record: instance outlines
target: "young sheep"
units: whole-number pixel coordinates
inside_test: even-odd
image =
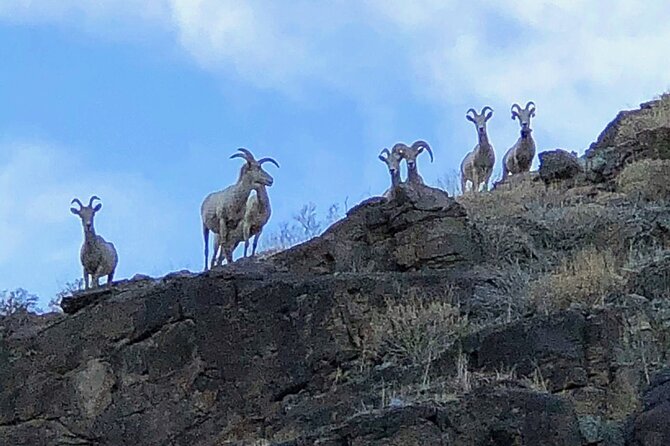
[[[392,199],[395,189],[401,184],[400,171],[400,166],[401,154],[396,150],[390,152],[386,147],[379,153],[379,159],[386,164],[391,178],[391,187],[384,192],[383,196],[388,199]]]
[[[488,183],[492,174],[494,163],[495,165],[495,153],[493,147],[489,141],[486,128],[487,121],[492,117],[493,111],[491,107],[485,106],[479,114],[472,108],[467,111],[466,115],[466,119],[474,123],[476,127],[478,135],[478,143],[473,150],[466,155],[461,164],[461,190],[465,194],[467,181],[470,181],[472,185],[472,192],[479,192],[481,185],[484,184],[484,190],[488,190]]]
[[[202,225],[205,248],[205,270],[207,269],[209,240],[209,230],[219,235],[215,239],[215,247],[211,262],[211,267],[222,264],[224,256],[228,263],[232,263],[232,250],[229,249],[227,241],[231,232],[239,225],[244,216],[247,200],[252,189],[272,185],[273,179],[262,167],[263,162],[271,162],[278,166],[277,162],[271,158],[264,158],[256,160],[251,152],[241,147],[238,153],[233,154],[230,159],[238,157],[244,159],[247,163],[240,169],[240,173],[236,183],[220,191],[209,194],[202,203],[201,208]]]
[[[427,142],[421,140],[417,140],[409,147],[403,143],[398,143],[394,145],[392,151],[400,154],[401,158],[406,161],[408,169],[407,184],[415,184],[424,185],[425,183],[423,179],[418,172],[417,161],[418,155],[423,152],[424,149],[429,153],[431,162],[434,161],[432,151]]]
[[[96,195],[90,198],[88,206],[84,206],[78,198],[72,200],[71,204],[79,204],[79,209],[72,207],[71,212],[81,218],[84,231],[84,242],[81,248],[80,254],[80,258],[83,268],[83,274],[85,289],[89,289],[89,274],[94,288],[99,286],[99,278],[103,276],[107,276],[107,286],[111,285],[118,260],[117,251],[112,243],[105,241],[103,237],[96,235],[93,222],[94,216],[101,208],[101,202],[94,207],[92,207],[93,200],[100,200]]]
[[[508,150],[503,159],[503,180],[510,174],[516,174],[529,171],[536,151],[536,146],[531,134],[532,130],[530,127],[530,119],[535,116],[535,105],[531,100],[523,110],[516,102],[511,108],[512,120],[518,118],[521,129],[521,135],[514,145]]]

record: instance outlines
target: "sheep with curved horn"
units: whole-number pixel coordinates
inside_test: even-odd
[[[391,178],[391,187],[384,192],[383,196],[388,199],[392,199],[395,189],[401,184],[400,171],[401,154],[397,151],[391,152],[385,147],[379,154],[379,159],[386,164]]]
[[[257,161],[251,152],[244,148],[239,148],[237,153],[233,154],[230,158],[241,158],[245,160],[245,164],[241,167],[238,179],[236,183],[220,191],[209,194],[204,200],[201,206],[202,229],[205,247],[205,269],[207,269],[208,260],[209,232],[211,231],[218,235],[215,239],[214,251],[211,262],[211,267],[222,264],[224,257],[228,263],[232,263],[231,234],[243,220],[249,196],[252,190],[271,186],[274,178],[261,167],[263,163],[270,162],[278,166],[277,162],[271,158],[263,158]]]
[[[425,150],[429,153],[431,162],[434,160],[432,151],[428,143],[422,140],[416,140],[410,147],[403,143],[398,143],[394,145],[392,151],[400,154],[401,158],[406,161],[408,170],[407,183],[412,184],[424,185],[426,183],[418,172],[417,159],[418,155]]]
[[[482,184],[484,185],[484,190],[488,190],[488,183],[492,174],[495,161],[495,153],[487,134],[486,123],[492,117],[493,109],[488,106],[484,106],[479,114],[472,107],[466,113],[466,119],[474,123],[477,130],[478,142],[474,149],[466,155],[461,164],[461,187],[462,193],[466,193],[466,185],[469,180],[472,185],[471,192],[479,192]]]
[[[89,289],[89,275],[94,288],[99,286],[99,278],[103,276],[107,276],[107,286],[111,285],[118,262],[118,254],[113,244],[107,241],[101,236],[96,234],[94,227],[94,216],[101,208],[101,202],[94,206],[93,205],[94,200],[101,200],[96,196],[92,196],[87,206],[83,205],[80,200],[76,198],[72,200],[71,204],[77,204],[80,208],[71,207],[71,212],[81,218],[84,231],[84,242],[81,248],[80,254],[80,258],[83,268],[83,274],[85,289]]]
[[[511,115],[513,120],[518,118],[521,129],[519,138],[513,146],[508,150],[503,159],[503,181],[507,176],[529,171],[536,151],[536,147],[535,142],[531,134],[532,132],[530,125],[531,118],[535,116],[536,107],[532,101],[528,101],[525,108],[521,108],[517,103],[513,104],[511,108]]]

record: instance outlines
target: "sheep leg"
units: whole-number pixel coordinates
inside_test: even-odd
[[[88,289],[89,287],[89,276],[85,269],[83,275],[85,287],[84,289]]]
[[[248,254],[249,240],[248,238],[245,238],[244,245],[244,252],[243,257],[246,258]],[[253,257],[253,254],[252,255]]]
[[[251,256],[253,257],[256,255],[256,251],[258,242],[258,240],[262,231],[259,231],[254,237]]]
[[[466,188],[467,182],[467,180],[463,174],[462,172],[461,175],[461,192],[463,195],[467,192]]]
[[[108,275],[107,276],[107,285],[108,287],[111,286],[113,280],[114,274],[114,272],[113,272]]]
[[[203,222],[202,230],[203,228],[204,248],[204,253],[205,259],[204,270],[206,271],[208,268],[208,260],[209,238],[209,230],[205,224]]]
[[[220,249],[217,263],[219,265],[223,265],[223,259],[225,254],[226,259],[229,258],[223,243],[227,242],[228,237],[228,233],[225,218],[220,218],[219,225],[218,241],[218,245],[217,250]]]

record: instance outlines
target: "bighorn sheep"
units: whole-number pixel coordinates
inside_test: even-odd
[[[472,184],[472,192],[479,192],[481,185],[484,184],[484,189],[488,191],[488,183],[492,174],[494,163],[495,165],[495,153],[493,147],[489,141],[486,128],[487,121],[492,117],[493,111],[491,107],[485,106],[479,115],[472,107],[466,113],[466,119],[474,123],[476,127],[478,135],[478,143],[473,150],[466,155],[461,164],[461,189],[464,194],[466,191],[466,186],[468,179]]]
[[[256,252],[258,240],[265,224],[269,221],[271,213],[271,208],[269,198],[266,187],[262,186],[252,190],[249,195],[246,202],[244,215],[242,221],[238,224],[234,230],[229,231],[227,240],[223,244],[218,233],[214,233],[214,246],[224,245],[224,249],[232,253],[240,242],[245,241],[244,257],[246,258],[248,253],[249,240],[254,237],[252,248],[252,257]]]
[[[512,119],[518,118],[521,129],[521,135],[514,145],[508,150],[503,159],[503,180],[510,174],[516,174],[529,171],[536,151],[536,146],[531,134],[532,130],[530,127],[530,119],[535,116],[535,104],[530,100],[523,109],[516,103],[512,105],[511,109]]]
[[[400,171],[401,154],[396,150],[389,152],[388,148],[384,148],[379,155],[379,159],[386,164],[391,178],[391,187],[384,192],[383,196],[388,199],[392,199],[395,189],[401,184]]]
[[[401,158],[406,161],[408,170],[407,183],[410,184],[416,184],[423,185],[425,184],[423,179],[418,172],[417,161],[418,155],[423,152],[424,148],[429,154],[432,163],[433,161],[433,156],[432,151],[427,142],[421,140],[417,140],[409,147],[403,143],[398,143],[394,145],[392,152],[396,152],[400,154]]]
[[[233,154],[230,159],[238,157],[244,159],[247,163],[240,169],[240,173],[236,183],[220,191],[209,194],[202,203],[201,210],[202,225],[205,248],[205,269],[207,269],[209,241],[209,230],[219,235],[215,239],[215,247],[211,262],[211,267],[222,264],[224,256],[228,263],[232,263],[232,250],[228,249],[228,242],[230,234],[240,223],[244,216],[249,195],[252,189],[273,185],[273,179],[262,167],[263,162],[271,162],[278,166],[277,162],[271,158],[264,158],[256,160],[251,152],[241,147],[238,153]]]
[[[84,242],[81,248],[80,254],[80,258],[83,268],[83,274],[85,289],[89,289],[89,274],[94,288],[99,286],[99,278],[103,276],[107,276],[107,286],[111,285],[116,267],[118,262],[118,254],[113,244],[109,242],[105,241],[103,237],[96,235],[93,222],[94,216],[101,208],[101,202],[94,207],[92,205],[94,200],[101,200],[96,196],[92,196],[89,201],[88,206],[84,206],[78,198],[72,200],[71,204],[79,204],[79,209],[72,207],[71,212],[81,218],[84,231]]]

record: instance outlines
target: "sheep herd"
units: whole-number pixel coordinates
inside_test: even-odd
[[[231,264],[233,251],[240,243],[244,241],[244,258],[248,253],[249,242],[253,238],[251,256],[255,255],[259,236],[270,217],[271,209],[267,190],[273,183],[273,177],[262,168],[263,164],[269,162],[279,167],[275,160],[268,157],[257,160],[249,150],[241,148],[229,158],[241,158],[246,162],[241,168],[236,183],[222,190],[208,194],[201,206],[201,214],[204,245],[205,269],[223,264],[223,259]],[[72,207],[71,212],[80,217],[84,231],[84,241],[80,252],[85,288],[98,287],[100,277],[107,276],[107,285],[111,285],[118,262],[118,254],[113,244],[96,234],[93,222],[95,214],[101,209],[102,204],[92,205],[99,197],[93,196],[86,207],[77,197],[71,201],[79,207]],[[467,111],[466,118],[476,126],[478,141],[474,149],[465,156],[460,167],[461,189],[464,194],[469,181],[471,192],[478,192],[482,189],[487,190],[495,162],[495,153],[487,135],[486,124],[493,114],[493,108],[486,106],[478,113],[473,107]],[[503,180],[510,175],[529,171],[537,148],[531,134],[530,121],[535,115],[535,105],[531,100],[524,108],[514,103],[511,108],[512,119],[518,119],[521,129],[519,138],[503,157]],[[418,139],[410,147],[403,143],[396,143],[391,150],[383,149],[378,158],[387,165],[391,180],[391,186],[383,195],[388,199],[392,199],[397,188],[402,182],[400,175],[400,163],[404,159],[407,165],[407,179],[405,183],[409,185],[425,185],[424,181],[418,172],[417,156],[425,150],[433,162],[433,153],[427,142]],[[209,263],[209,232],[214,233],[212,258]]]

